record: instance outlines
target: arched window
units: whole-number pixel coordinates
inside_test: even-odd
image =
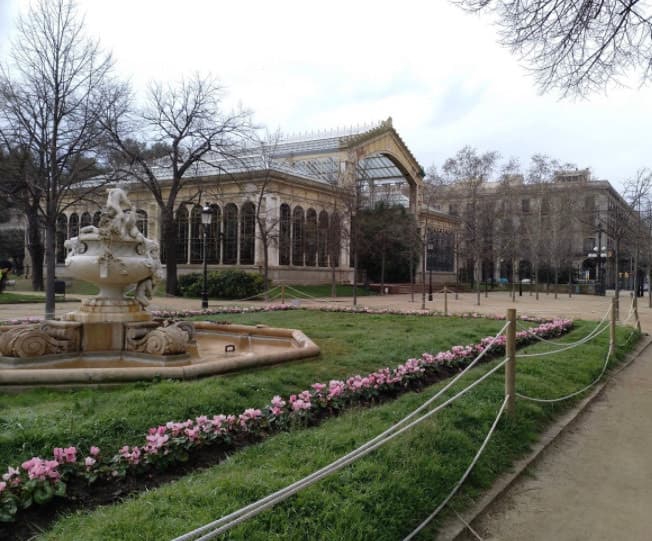
[[[189,229],[188,212],[185,206],[181,205],[176,211],[177,230],[176,259],[177,263],[187,263],[188,253],[188,235]]]
[[[211,204],[212,213],[211,224],[209,227],[207,237],[207,262],[217,264],[220,260],[220,247],[221,225],[221,213],[219,205]]]
[[[56,263],[64,263],[66,256],[66,250],[64,246],[65,241],[67,236],[67,219],[65,214],[61,214],[57,217],[56,236]]]
[[[92,220],[91,216],[89,212],[84,212],[81,216],[81,228],[82,228],[92,224]]]
[[[101,216],[101,211],[97,211],[93,214],[92,225],[95,225],[93,226],[98,227],[100,222]]]
[[[304,256],[305,240],[304,236],[305,222],[303,207],[298,206],[293,210],[292,219],[292,264],[295,266],[303,266],[304,262]]]
[[[327,244],[329,225],[328,213],[324,210],[322,210],[319,215],[319,219],[317,236],[318,252],[318,265],[321,267],[328,267],[328,249]]]
[[[223,264],[237,264],[238,236],[238,210],[236,204],[230,203],[224,207],[224,234],[223,257]]]
[[[331,267],[339,267],[339,263],[341,244],[341,221],[338,213],[334,212],[332,216],[329,231],[328,245],[329,249],[330,263]]]
[[[136,212],[136,224],[139,231],[146,237],[148,236],[148,217],[147,212],[139,208]]]
[[[247,202],[242,205],[241,212],[241,223],[240,230],[241,234],[240,259],[240,264],[247,265],[253,265],[255,257],[255,207],[253,203]]]
[[[290,207],[286,204],[282,204],[280,207],[279,240],[279,265],[290,265],[291,238],[291,230]]]
[[[202,219],[201,221],[202,213],[202,207],[199,205],[194,205],[191,211],[190,218],[190,263],[201,263],[203,260],[202,240],[203,242]]]
[[[71,213],[68,224],[68,238],[78,237],[79,233],[79,216],[75,213]]]
[[[306,266],[315,266],[317,258],[317,215],[315,209],[309,208],[306,214],[305,241],[305,247],[306,251],[305,262]]]

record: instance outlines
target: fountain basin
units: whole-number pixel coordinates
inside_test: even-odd
[[[319,347],[300,331],[291,329],[213,323],[209,322],[195,322],[195,346],[181,355],[153,355],[127,351],[83,352],[76,354],[67,353],[30,358],[0,357],[0,389],[16,386],[58,386],[118,383],[143,380],[162,379],[192,379],[320,355]]]

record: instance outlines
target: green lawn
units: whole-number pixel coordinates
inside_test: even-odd
[[[69,391],[34,390],[15,395],[0,395],[0,469],[35,455],[50,455],[54,446],[76,445],[87,448],[92,444],[114,451],[122,444],[140,444],[147,428],[171,420],[182,420],[202,414],[239,413],[249,407],[262,407],[276,394],[287,395],[304,389],[314,382],[368,373],[383,366],[394,366],[426,351],[435,352],[449,348],[453,345],[477,342],[479,338],[496,333],[503,321],[449,319],[414,316],[364,315],[319,312],[298,310],[286,312],[262,312],[253,314],[216,316],[212,319],[254,324],[258,323],[301,329],[321,347],[321,357],[195,381],[163,381],[156,383],[137,383],[110,389]]]
[[[228,539],[265,540],[358,540],[362,539],[389,540],[402,539],[428,515],[449,492],[475,454],[501,404],[505,385],[501,370],[482,385],[437,415],[361,460],[233,530]],[[94,539],[123,541],[169,539],[225,514],[290,483],[341,456],[388,427],[432,395],[442,384],[435,385],[420,393],[409,393],[375,408],[351,411],[311,429],[295,429],[238,452],[224,463],[113,505],[90,512],[79,512],[61,520],[42,538],[51,540]],[[503,418],[494,436],[460,494],[451,503],[453,509],[463,509],[532,445],[549,422],[572,403],[538,404],[518,400],[515,419]],[[517,390],[533,396],[554,397],[579,389],[600,374],[608,339],[604,334],[587,345],[551,356],[520,360],[517,372]],[[401,331],[418,340],[417,334],[450,335],[457,331],[454,325],[442,330],[445,320],[407,318]],[[402,323],[392,318],[358,317],[356,326],[370,334],[389,334]],[[565,342],[585,336],[595,323],[580,322]],[[491,327],[489,322],[452,320],[467,333],[478,326]],[[458,390],[496,362],[475,369],[456,385]],[[267,320],[283,314],[258,314],[239,318]],[[419,539],[433,539],[436,521]],[[621,344],[629,330],[619,328],[619,340]],[[341,328],[350,340],[355,337],[345,324]],[[538,345],[525,348],[529,353],[548,346]],[[426,327],[415,333],[420,322]],[[293,315],[309,320],[303,313]],[[359,333],[354,339],[364,340]]]
[[[26,294],[9,292],[5,291],[5,292],[0,293],[0,304],[7,304],[30,303],[34,303],[45,302],[45,298],[43,294]]]
[[[66,282],[71,285],[66,290],[66,295],[94,295],[99,292],[99,288],[95,285],[91,283],[76,279],[66,278]],[[15,280],[16,284],[15,287],[16,291],[32,292],[32,284],[30,279],[16,277]]]

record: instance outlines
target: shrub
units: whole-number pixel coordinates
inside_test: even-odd
[[[264,288],[264,281],[262,275],[233,270],[227,270],[223,271],[216,271],[208,273],[207,280],[207,290],[209,298],[236,299],[242,299],[254,296],[263,292]],[[178,282],[182,296],[187,297],[200,297],[203,287],[203,275],[200,273],[193,273],[180,276]]]

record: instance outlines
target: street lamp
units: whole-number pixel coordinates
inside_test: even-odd
[[[208,229],[212,221],[213,210],[207,203],[202,209],[201,214],[201,218],[203,229],[203,289],[201,295],[201,304],[203,310],[208,308],[207,274],[207,237]]]
[[[598,241],[592,252],[588,254],[588,257],[597,258],[596,271],[596,293],[599,295],[605,295],[604,278],[604,273],[602,267],[602,262],[603,256],[606,260],[607,252],[606,253],[607,247],[602,245],[602,235],[603,231],[602,224],[599,222],[597,231],[598,235]]]
[[[434,244],[433,239],[430,237],[427,244],[428,252],[429,281],[429,289],[428,300],[431,301],[433,300],[432,277],[433,258]]]

